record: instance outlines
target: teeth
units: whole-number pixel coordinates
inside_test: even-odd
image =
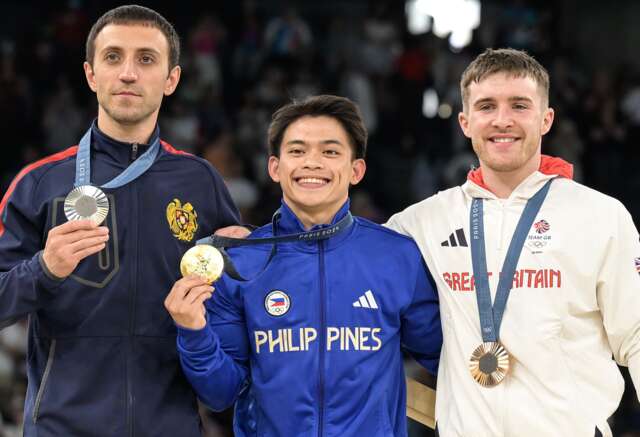
[[[297,181],[300,183],[320,184],[323,184],[327,182],[324,179],[314,178],[307,177],[309,178],[301,178]]]
[[[511,142],[515,141],[515,138],[494,138],[493,141],[497,143],[504,143]]]

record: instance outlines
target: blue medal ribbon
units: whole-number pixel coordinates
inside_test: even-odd
[[[513,283],[514,274],[528,233],[547,195],[553,178],[551,179],[528,201],[516,227],[506,255],[500,275],[494,303],[492,307],[487,269],[483,219],[483,200],[479,198],[474,198],[471,205],[470,216],[471,250],[473,270],[478,308],[483,342],[497,342],[499,338],[499,332],[502,319]]]
[[[277,223],[280,216],[280,210],[277,210],[272,219],[272,229],[273,237],[255,238],[235,238],[213,235],[197,240],[196,245],[201,244],[211,245],[219,250],[223,257],[225,266],[224,267],[225,272],[233,279],[239,281],[249,281],[238,273],[231,259],[223,248],[265,244],[272,244],[272,248],[269,256],[265,264],[256,277],[264,272],[275,255],[277,251],[277,243],[299,241],[316,241],[328,239],[343,233],[350,228],[354,220],[349,211],[340,221],[329,227],[317,230],[276,236]]]
[[[146,172],[151,166],[159,153],[160,145],[159,135],[155,139],[148,150],[131,164],[120,174],[110,181],[100,186],[100,188],[112,189],[121,187],[131,182]],[[84,135],[79,143],[76,159],[76,163],[74,187],[87,185],[91,185],[91,172],[90,161],[91,139],[93,124]]]

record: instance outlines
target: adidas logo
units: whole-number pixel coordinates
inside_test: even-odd
[[[441,246],[446,247],[458,247],[456,246],[464,247],[468,247],[468,245],[464,232],[462,228],[455,230],[455,232],[450,234],[449,238],[441,243]]]
[[[375,309],[379,308],[376,302],[371,290],[367,290],[363,295],[361,295],[357,301],[353,302],[353,307],[362,308]]]

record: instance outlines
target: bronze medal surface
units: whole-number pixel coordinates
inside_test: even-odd
[[[473,352],[469,361],[469,369],[473,378],[476,382],[484,387],[494,387],[503,381],[509,370],[509,354],[503,346],[498,342],[486,342],[477,347]]]

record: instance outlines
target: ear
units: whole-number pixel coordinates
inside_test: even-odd
[[[467,138],[471,138],[469,130],[469,122],[467,114],[463,111],[458,114],[458,121],[461,128],[464,134]]]
[[[274,182],[278,183],[280,182],[280,178],[278,173],[279,165],[279,158],[275,156],[271,155],[269,158],[268,163],[268,171],[269,175]]]
[[[545,111],[543,115],[541,132],[541,136],[547,134],[550,130],[552,126],[554,119],[554,111],[552,108],[548,107]]]
[[[363,178],[365,174],[366,170],[366,164],[364,159],[356,159],[351,163],[352,167],[352,173],[350,181],[351,184],[354,185],[358,184]]]
[[[87,82],[90,88],[93,92],[96,92],[97,88],[95,80],[95,75],[92,67],[89,63],[85,61],[83,64],[85,75]]]
[[[181,73],[181,66],[175,66],[169,73],[165,84],[164,95],[167,96],[171,95],[176,89],[180,79]]]

